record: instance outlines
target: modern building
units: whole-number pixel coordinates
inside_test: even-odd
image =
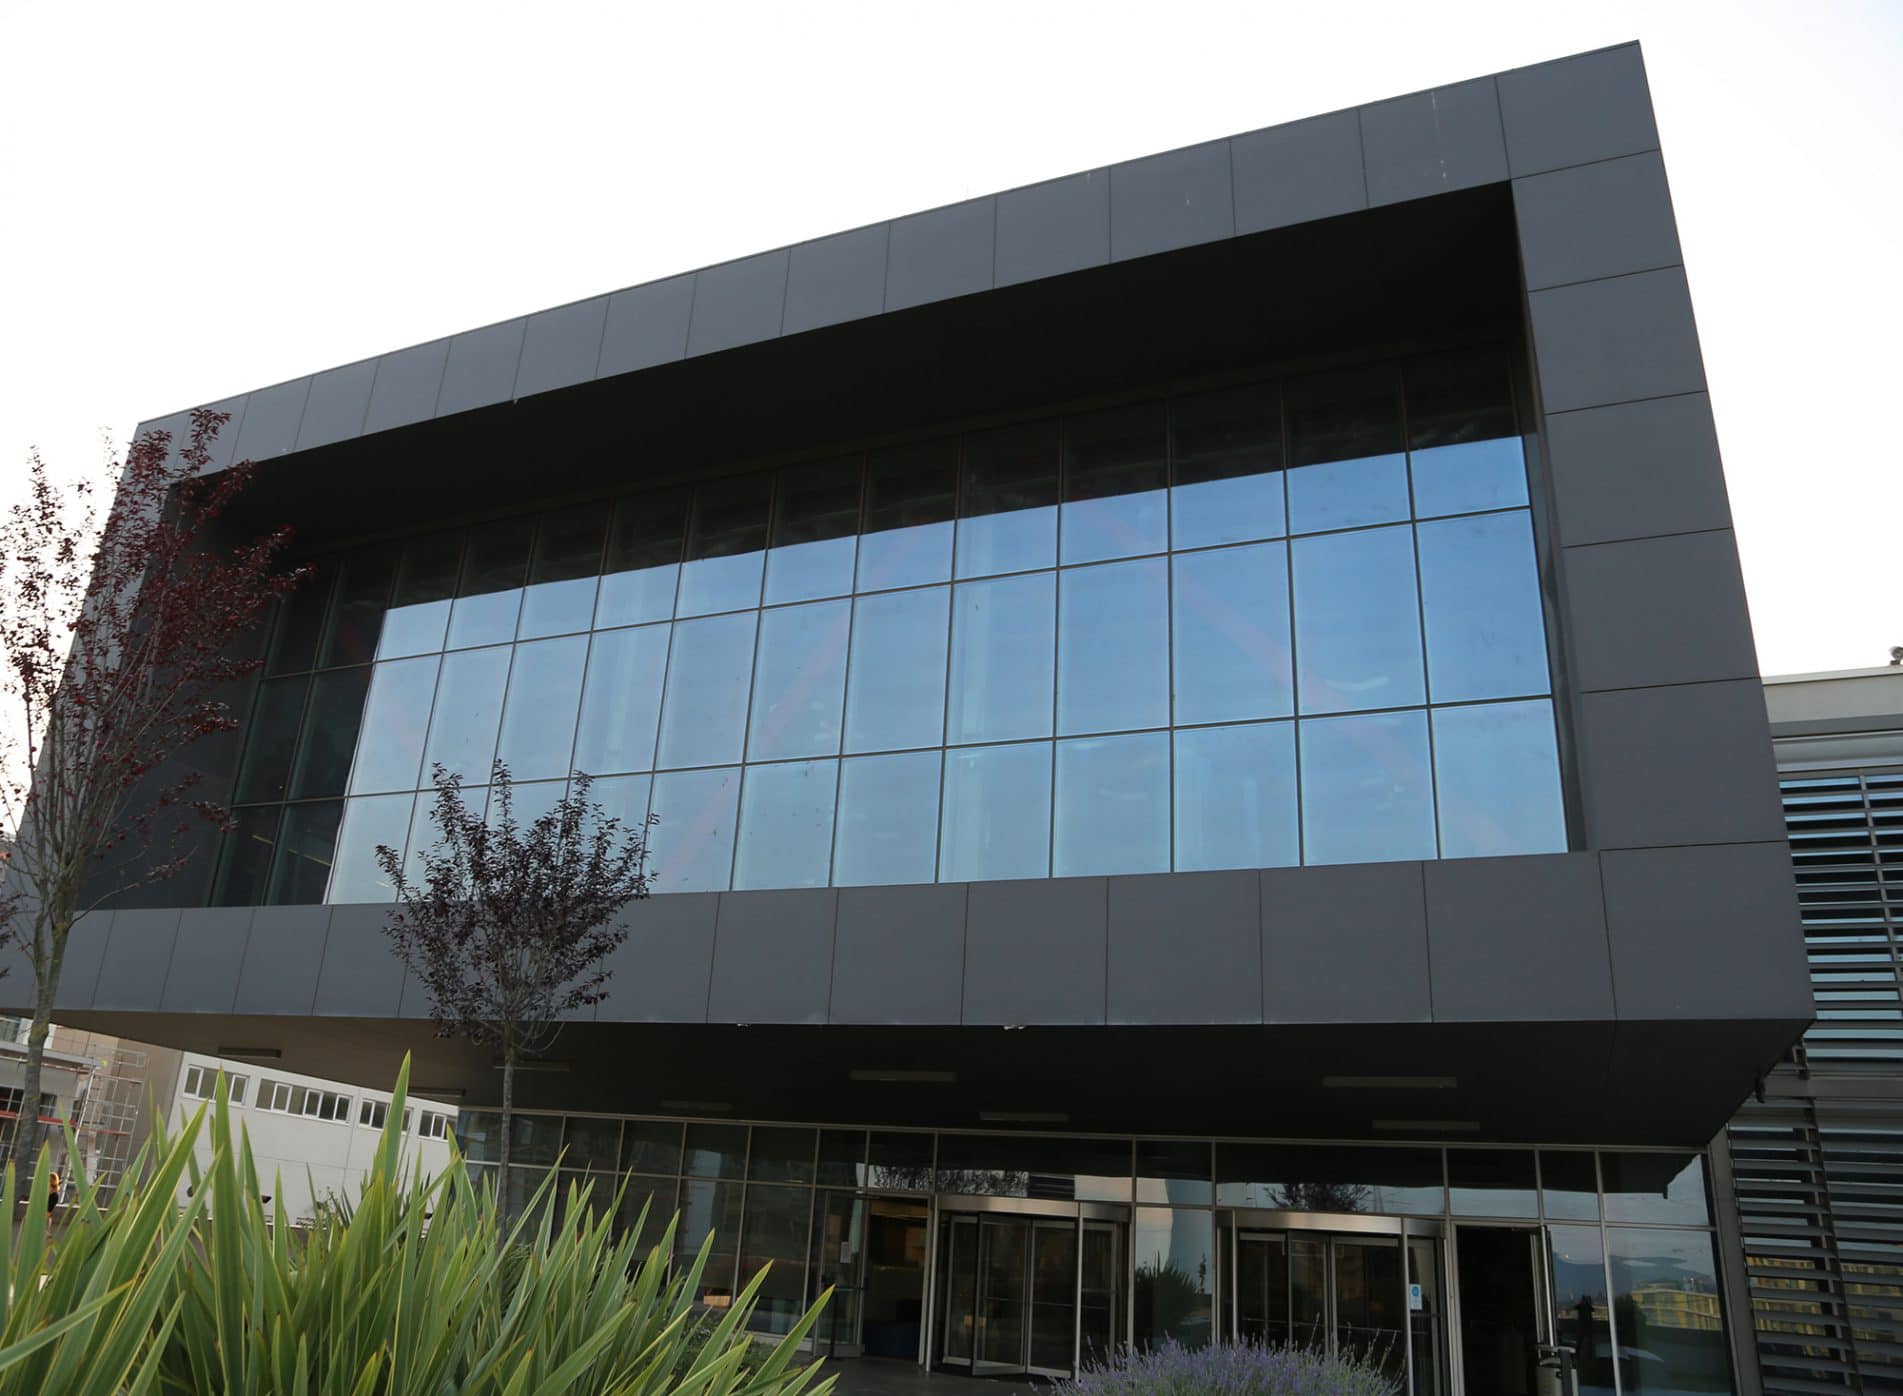
[[[464,1146],[491,1161],[499,1081],[489,1052],[432,1036],[426,999],[388,952],[376,845],[424,846],[432,764],[482,780],[499,754],[535,802],[580,768],[610,808],[655,828],[656,896],[630,909],[609,997],[524,1077],[518,1159],[634,1181],[623,1210],[680,1208],[682,1251],[717,1236],[702,1298],[716,1307],[771,1261],[756,1326],[782,1330],[824,1285],[839,1286],[821,1345],[973,1373],[1063,1372],[1109,1343],[1246,1334],[1369,1352],[1418,1394],[1529,1392],[1539,1343],[1565,1340],[1591,1392],[1757,1390],[1748,1296],[1720,1274],[1707,1146],[1813,1017],[1767,724],[1695,328],[1640,52],[1628,45],[1421,92],[894,219],[429,342],[230,398],[219,459],[262,463],[233,528],[292,524],[316,575],[277,616],[237,740],[197,755],[239,824],[183,878],[84,923],[61,991],[63,1020],[324,1076],[381,1081],[411,1052],[419,1090],[460,1092]]]
[[[1765,1390],[1780,1393],[1896,1390],[1903,1382],[1903,1228],[1898,1221],[1898,1193],[1903,1184],[1903,1009],[1899,995],[1899,935],[1903,933],[1903,666],[1768,679],[1766,693],[1783,790],[1818,1021],[1734,1119],[1713,1152],[1737,1205],[1722,1214],[1729,1285],[1749,1295]]]

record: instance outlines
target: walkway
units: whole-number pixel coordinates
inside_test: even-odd
[[[835,1396],[1010,1396],[1018,1392],[1034,1392],[1048,1385],[1043,1380],[1032,1378],[975,1378],[938,1371],[928,1372],[913,1363],[901,1360],[874,1358],[840,1358],[826,1361],[821,1374],[836,1377]]]

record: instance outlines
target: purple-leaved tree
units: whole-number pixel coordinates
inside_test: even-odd
[[[30,967],[33,981],[22,1103],[11,1156],[30,1174],[42,1134],[38,1109],[43,1053],[72,927],[84,913],[111,895],[175,876],[191,854],[185,839],[193,826],[224,827],[229,813],[199,788],[198,774],[172,759],[195,742],[238,726],[224,697],[261,663],[243,641],[300,574],[277,566],[289,532],[231,543],[220,520],[254,474],[248,462],[211,474],[209,445],[230,414],[201,409],[192,414],[189,438],[175,449],[168,432],[146,432],[101,479],[56,483],[36,453],[29,457],[25,498],[0,514],[0,701],[8,709],[0,733],[0,814],[9,838],[0,886],[4,933]]]
[[[550,1047],[567,1013],[603,1001],[610,973],[604,961],[628,936],[618,914],[631,902],[648,896],[647,823],[628,829],[591,797],[591,777],[577,771],[563,800],[525,825],[516,818],[509,767],[498,759],[492,769],[486,809],[466,799],[461,775],[433,767],[435,845],[418,853],[414,870],[388,845],[375,850],[379,865],[396,888],[397,904],[385,929],[399,958],[426,988],[439,1036],[457,1035],[497,1048],[502,1074],[498,1200],[505,1234],[510,1221],[509,1165],[511,1160],[514,1074],[519,1064]]]

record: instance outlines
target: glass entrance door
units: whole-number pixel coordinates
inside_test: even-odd
[[[1068,1376],[1075,1370],[1081,1328],[1089,1327],[1085,1343],[1107,1351],[1119,1338],[1120,1271],[1119,1236],[1114,1223],[1081,1223],[1075,1219],[1005,1214],[947,1215],[940,1226],[942,1313],[937,1325],[937,1355],[940,1362],[984,1375],[1025,1374]]]
[[[1294,1230],[1237,1233],[1235,1252],[1234,1330],[1239,1337],[1273,1346],[1312,1347],[1369,1361],[1398,1383],[1410,1375],[1409,1346],[1434,1348],[1430,1333],[1431,1319],[1423,1311],[1434,1287],[1408,1275],[1408,1256],[1402,1235],[1354,1235]],[[1429,1396],[1440,1389],[1432,1367],[1415,1377],[1415,1396]],[[1413,1237],[1413,1245],[1423,1248],[1415,1264],[1426,1264],[1438,1250],[1437,1241]],[[1413,1283],[1423,1285],[1417,1307]],[[1410,1315],[1427,1320],[1427,1324],[1409,1322]]]

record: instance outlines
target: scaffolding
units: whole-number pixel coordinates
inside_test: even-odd
[[[149,1083],[147,1077],[148,1053],[121,1042],[96,1061],[76,1104],[75,1140],[83,1173],[96,1182],[100,1204],[108,1206],[131,1160],[132,1148]]]

